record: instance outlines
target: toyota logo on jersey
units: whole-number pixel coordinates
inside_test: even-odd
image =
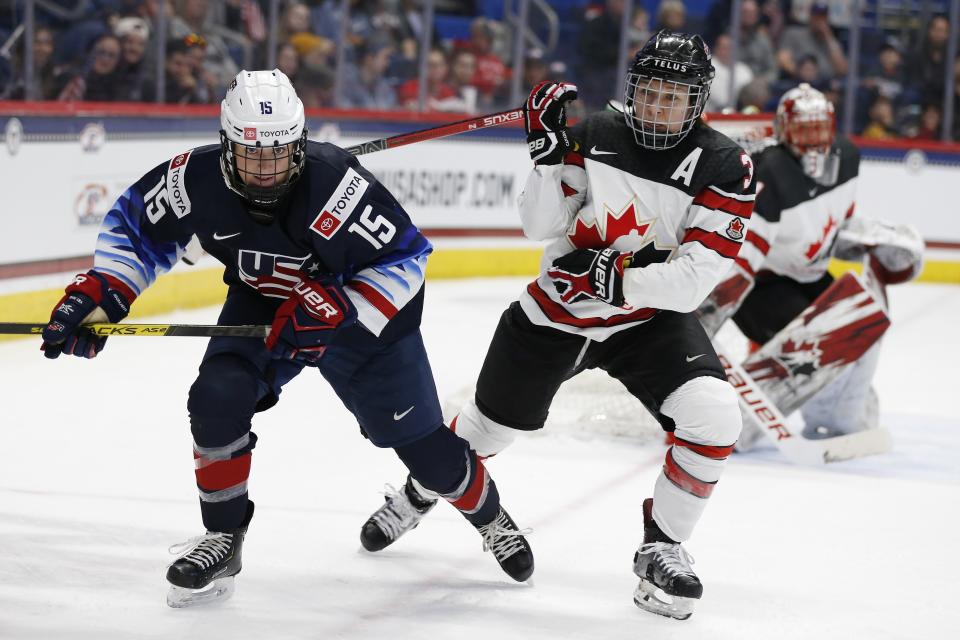
[[[300,283],[303,278],[302,270],[310,255],[299,257],[294,257],[249,250],[240,250],[238,258],[238,274],[242,281],[260,292],[264,296],[282,299],[287,299],[295,286]]]

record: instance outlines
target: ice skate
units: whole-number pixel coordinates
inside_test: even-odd
[[[208,532],[171,547],[170,552],[181,556],[169,566],[166,577],[171,584],[166,603],[173,608],[189,607],[228,599],[234,593],[234,577],[242,570],[241,557],[243,540],[253,512],[253,502],[251,501],[243,524],[239,528],[225,532]]]
[[[375,552],[385,548],[397,540],[400,536],[416,527],[420,521],[436,504],[437,500],[422,497],[412,485],[412,479],[409,475],[404,485],[398,492],[392,485],[386,485],[385,502],[363,525],[360,537],[362,546],[368,551]]]
[[[640,608],[653,613],[681,620],[691,617],[696,601],[702,596],[702,586],[691,566],[695,561],[678,542],[669,541],[652,519],[652,499],[646,499],[643,506],[645,526],[644,542],[634,555],[634,573],[641,579],[634,593],[634,602]]]
[[[534,568],[534,558],[530,547],[524,536],[529,534],[532,530],[528,529],[520,530],[502,506],[497,516],[491,523],[476,527],[483,537],[483,547],[484,551],[490,550],[503,570],[512,578],[519,582],[526,581],[532,575]]]

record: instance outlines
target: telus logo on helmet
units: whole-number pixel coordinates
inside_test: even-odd
[[[369,186],[369,182],[357,173],[354,169],[350,168],[346,173],[319,214],[309,228],[329,240],[340,227],[342,222],[347,219],[354,210]]]
[[[651,62],[653,65],[662,69],[686,72],[687,70],[687,65],[682,63],[660,59],[652,59]]]

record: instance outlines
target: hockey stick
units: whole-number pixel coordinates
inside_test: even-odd
[[[253,337],[264,338],[269,334],[270,325],[203,325],[181,324],[104,324],[83,325],[99,336],[150,336],[183,337]],[[40,335],[48,324],[40,324],[9,322],[0,322],[0,334],[21,335]]]
[[[362,155],[399,147],[423,141],[441,138],[465,132],[484,129],[522,120],[523,116],[523,109],[517,108],[496,113],[479,116],[423,130],[392,136],[362,143],[344,149],[354,155]]]

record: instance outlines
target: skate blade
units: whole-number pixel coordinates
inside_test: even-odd
[[[640,608],[649,612],[679,620],[685,620],[691,617],[697,600],[693,598],[688,598],[668,595],[649,581],[641,580],[634,593],[634,603]]]
[[[173,608],[183,608],[207,604],[228,599],[233,595],[235,587],[234,582],[234,576],[216,579],[204,589],[196,590],[171,585],[167,597],[167,605]]]

